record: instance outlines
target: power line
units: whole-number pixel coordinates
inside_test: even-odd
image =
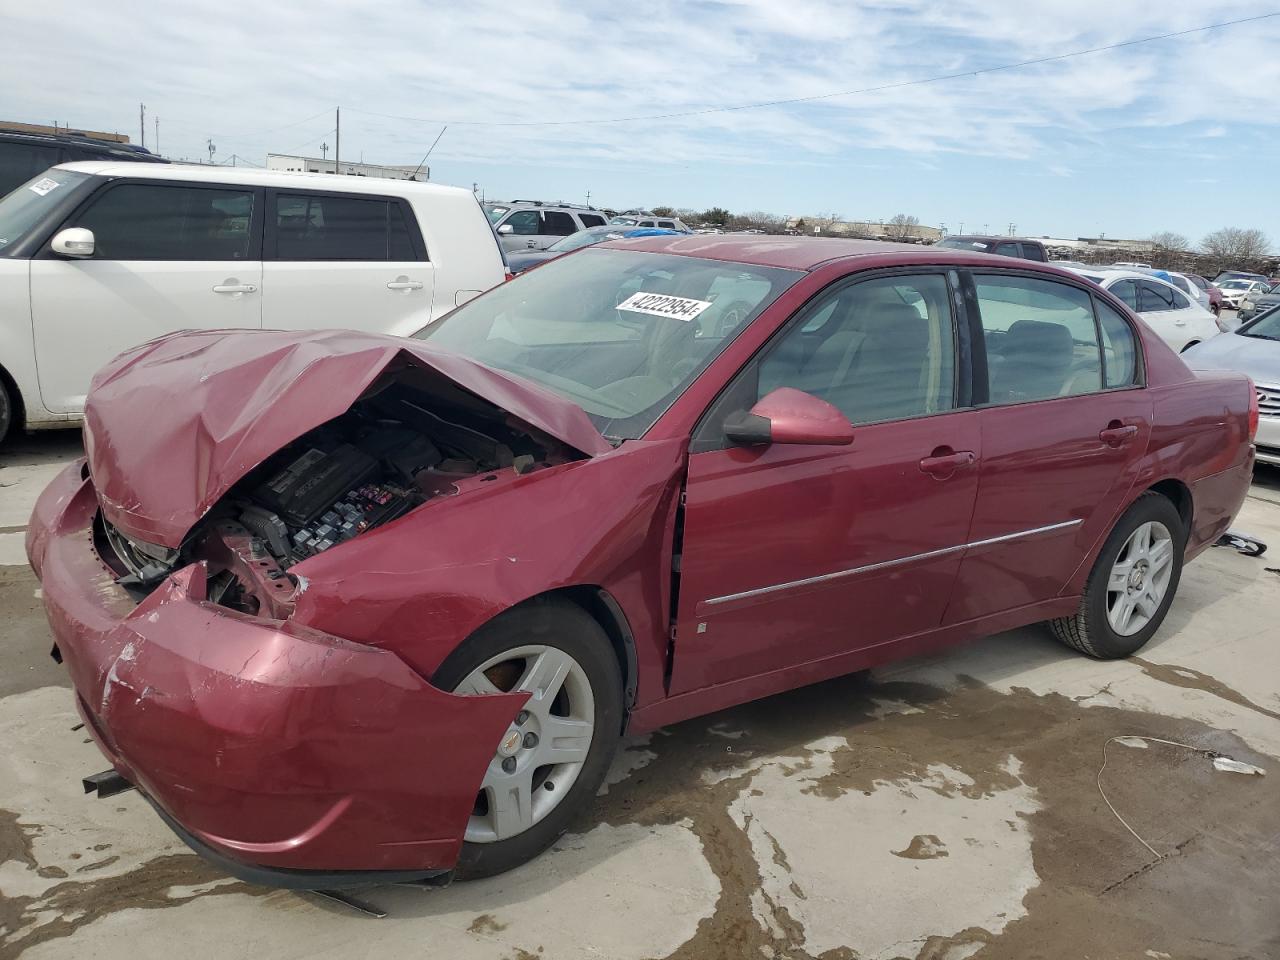
[[[983,68],[883,84],[851,90],[782,99],[667,113],[612,118],[542,121],[502,121],[444,120],[387,114],[347,107],[352,112],[394,120],[435,124],[495,127],[534,127],[595,125],[676,119],[763,108],[793,105],[936,83],[1066,60],[1120,49],[1280,17],[1280,11],[1268,13],[1095,47]]]

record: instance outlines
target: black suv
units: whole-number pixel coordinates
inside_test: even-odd
[[[120,161],[169,162],[139,146],[73,134],[45,134],[0,127],[0,197],[51,167],[62,163],[76,161]]]

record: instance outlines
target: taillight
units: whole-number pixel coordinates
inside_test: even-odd
[[[1252,380],[1247,379],[1250,399],[1250,403],[1248,421],[1248,437],[1250,442],[1253,442],[1258,432],[1260,413],[1258,391]]]

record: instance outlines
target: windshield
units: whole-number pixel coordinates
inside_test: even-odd
[[[547,249],[558,253],[565,253],[598,243],[608,239],[622,239],[624,234],[618,230],[609,230],[598,228],[589,228],[567,236],[550,245]]]
[[[491,223],[497,223],[510,208],[505,206],[495,205],[485,205],[486,212]]]
[[[574,256],[557,259],[471,301],[415,336],[484,364],[526,378],[582,407],[602,434],[612,439],[638,438],[753,318],[802,276],[803,272],[637,251],[588,249]]]
[[[1220,288],[1230,290],[1246,289],[1251,286],[1251,282],[1239,279],[1230,279],[1222,282],[1218,284]]]
[[[4,255],[5,248],[12,246],[26,234],[38,225],[45,215],[67,192],[72,187],[88,179],[88,175],[54,168],[42,173],[0,198],[0,256]]]
[[[1243,336],[1275,340],[1280,340],[1280,306],[1273,307],[1239,328],[1236,333]]]

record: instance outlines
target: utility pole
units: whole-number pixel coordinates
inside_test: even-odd
[[[323,142],[321,145],[322,159],[327,159],[327,151],[329,148],[327,142]]]
[[[158,155],[160,151],[159,128],[159,117],[154,117],[155,139],[154,150]]]
[[[335,173],[340,173],[340,108],[335,108]]]
[[[140,103],[139,107],[140,113],[140,146],[145,147],[145,104]]]
[[[959,230],[959,234],[962,235],[964,234],[964,221],[960,221]]]
[[[590,208],[590,202],[591,192],[588,190],[586,193],[586,205]]]
[[[1008,226],[1008,235],[1012,237],[1016,235],[1016,223],[1010,222]]]

